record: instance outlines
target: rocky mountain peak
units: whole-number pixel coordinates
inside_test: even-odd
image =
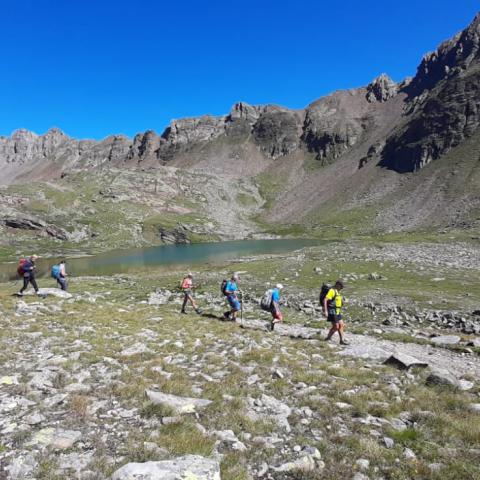
[[[366,98],[368,102],[372,103],[376,101],[380,102],[384,102],[388,100],[396,95],[398,91],[398,86],[389,76],[383,73],[375,79],[367,87],[367,91]]]
[[[249,123],[254,124],[259,117],[261,112],[261,108],[256,106],[252,106],[244,102],[237,102],[232,108],[229,115],[229,119],[233,121],[240,119],[245,119]]]
[[[37,134],[29,130],[21,128],[16,130],[12,133],[11,138],[14,142],[31,141],[32,141],[38,138]]]
[[[64,138],[68,138],[68,136],[60,129],[56,127],[52,127],[42,136],[45,137],[49,137]]]
[[[436,51],[428,53],[424,56],[417,70],[417,73],[412,82],[409,89],[413,96],[419,95],[425,90],[433,88],[440,80],[457,74],[465,70],[474,62],[480,60],[480,12],[468,27],[457,34],[451,39],[443,42]]]

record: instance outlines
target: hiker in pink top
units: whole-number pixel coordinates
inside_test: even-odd
[[[186,307],[188,302],[190,302],[193,308],[198,315],[202,313],[196,304],[193,298],[193,289],[195,288],[193,284],[193,275],[189,272],[186,277],[182,281],[181,286],[182,292],[183,290],[184,298],[183,303],[181,311],[182,314],[186,314]]]

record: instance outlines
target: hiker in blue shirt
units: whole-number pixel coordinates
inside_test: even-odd
[[[65,267],[66,262],[65,260],[61,260],[59,264],[53,265],[51,269],[51,277],[55,279],[62,290],[66,291],[67,289],[67,282],[66,278],[67,276],[66,269],[66,265]]]
[[[65,291],[67,290],[67,281],[66,276],[67,278],[66,267],[66,262],[67,261],[63,260],[59,262],[59,273],[56,279],[58,284],[59,284],[61,289]]]
[[[239,310],[240,312],[241,306],[237,292],[239,291],[237,283],[239,278],[235,272],[227,283],[225,289],[225,293],[228,302],[231,308],[230,312],[225,312],[224,317],[232,321],[235,321]]]
[[[279,307],[280,297],[280,292],[283,288],[283,285],[279,283],[273,288],[272,293],[270,309],[270,313],[272,314],[272,318],[270,326],[270,330],[273,331],[275,324],[283,321],[283,317]]]

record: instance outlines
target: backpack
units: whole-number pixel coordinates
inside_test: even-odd
[[[272,302],[272,297],[273,291],[274,290],[270,289],[265,292],[260,301],[260,306],[262,310],[266,311],[270,311]]]
[[[228,281],[227,279],[223,279],[221,285],[220,289],[222,294],[225,296],[227,295],[226,290],[226,286],[227,288]]]
[[[19,261],[17,268],[17,272],[19,276],[23,276],[25,272],[24,267],[27,262],[27,259],[25,258],[21,258]]]
[[[51,269],[51,277],[55,279],[58,279],[60,275],[60,265],[53,265]]]
[[[319,303],[322,308],[323,308],[324,300],[329,291],[332,287],[329,283],[323,283],[320,293],[319,299]]]

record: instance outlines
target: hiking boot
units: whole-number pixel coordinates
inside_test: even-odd
[[[226,312],[224,312],[223,317],[224,315],[224,319],[228,321],[229,319],[230,321],[230,311]]]
[[[200,315],[204,312],[199,308],[198,308],[194,310],[196,311],[195,312],[199,315]]]
[[[329,342],[331,339],[331,337],[328,337],[324,338],[325,343],[326,342]]]
[[[183,314],[187,314],[187,312],[186,311],[182,309],[180,313]]]
[[[349,345],[349,342],[345,340],[343,340],[339,342],[341,343],[339,344],[344,345]]]
[[[23,292],[19,291],[17,294],[17,296],[23,297],[24,296]]]

